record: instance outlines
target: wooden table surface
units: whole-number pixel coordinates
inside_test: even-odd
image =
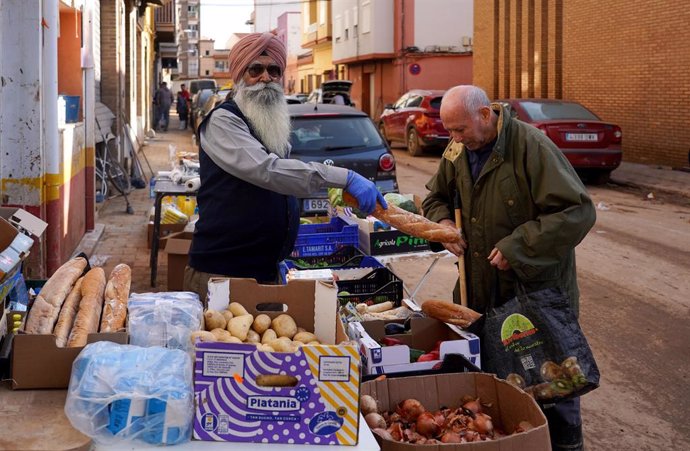
[[[67,390],[11,390],[9,382],[1,382],[0,387],[0,441],[0,450],[73,450],[78,451],[91,449],[92,442],[90,438],[80,433],[72,427],[64,412],[64,407]]]

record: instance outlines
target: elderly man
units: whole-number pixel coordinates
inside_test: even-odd
[[[185,271],[184,289],[197,292],[204,301],[206,297],[208,279],[213,276],[250,277],[264,283],[278,282],[278,263],[291,253],[296,238],[299,221],[299,208],[295,196],[306,197],[324,187],[344,188],[356,198],[364,211],[372,212],[377,201],[387,208],[383,197],[372,182],[350,170],[316,163],[306,163],[288,158],[290,150],[289,137],[291,124],[281,83],[286,61],[286,49],[278,37],[270,33],[255,33],[245,37],[235,44],[229,55],[231,74],[235,84],[234,98],[221,104],[206,117],[199,127],[201,189],[198,194],[199,216],[192,242],[189,264]]]
[[[558,287],[568,294],[573,308],[577,312],[579,300],[575,260],[575,248],[587,234],[595,222],[595,208],[587,191],[563,153],[539,130],[512,117],[508,109],[489,101],[486,93],[478,86],[465,85],[449,88],[442,100],[440,116],[452,139],[442,157],[437,172],[426,186],[430,191],[423,203],[423,209],[427,218],[443,224],[454,226],[454,199],[458,195],[462,209],[464,240],[459,243],[443,243],[444,248],[457,255],[465,255],[469,307],[484,314],[492,304],[499,306],[515,296],[517,282],[530,292],[545,288]],[[583,449],[579,399],[558,403],[545,409],[554,451],[575,451]]]

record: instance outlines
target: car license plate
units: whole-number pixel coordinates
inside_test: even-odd
[[[598,139],[597,133],[566,133],[565,137],[566,141],[592,142],[596,142]]]
[[[306,212],[327,210],[330,205],[329,201],[326,199],[303,199],[303,210]]]

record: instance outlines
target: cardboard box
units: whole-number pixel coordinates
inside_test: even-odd
[[[0,207],[0,282],[18,266],[29,255],[30,250],[34,243],[33,235],[40,238],[48,224],[31,214],[20,208],[6,207]]]
[[[68,387],[72,369],[72,364],[83,347],[63,348],[56,347],[55,336],[51,334],[40,335],[23,333],[12,335],[12,356],[11,360],[12,388],[19,389],[56,388],[63,389]],[[106,340],[121,344],[127,344],[127,332],[118,332],[116,333],[96,333],[88,335],[87,343],[91,343]]]
[[[167,242],[164,238],[172,234],[184,231],[186,224],[160,224],[159,241],[159,249],[161,250],[165,249]],[[148,249],[151,249],[153,240],[153,221],[149,221],[147,228],[147,243]]]
[[[194,438],[199,440],[267,443],[356,445],[358,440],[360,359],[356,346],[336,346],[336,289],[331,285],[313,281],[299,280],[283,285],[261,285],[251,279],[230,279],[230,301],[241,303],[251,314],[265,313],[274,318],[282,311],[265,311],[262,307],[268,304],[282,304],[283,309],[295,319],[298,325],[316,334],[324,345],[303,347],[294,353],[260,353],[252,344],[212,343],[197,343],[194,375],[196,406],[194,424]],[[295,376],[296,385],[288,387],[273,387],[259,386],[255,380],[262,374],[279,374]]]
[[[355,217],[346,217],[341,214],[338,216],[350,223],[356,223],[359,227],[359,246],[367,255],[384,255],[401,253],[418,252],[430,250],[428,241],[401,232],[393,228],[390,230],[376,230],[376,222],[371,222],[366,219],[362,219]],[[405,195],[412,199],[421,211],[421,200],[417,195]]]
[[[462,355],[475,365],[480,366],[480,340],[476,335],[458,329],[454,330],[446,324],[433,318],[411,318],[409,332],[404,334],[388,335],[401,341],[406,344],[394,346],[380,346],[379,341],[385,337],[385,325],[391,321],[352,322],[348,324],[348,334],[350,338],[358,342],[361,355],[364,374],[386,374],[402,372],[427,370],[441,364],[446,354],[454,353]],[[431,352],[440,340],[439,359],[422,362],[410,362],[410,348],[421,350],[427,352]]]
[[[360,394],[373,396],[378,402],[379,408],[383,411],[394,411],[397,404],[405,399],[412,398],[419,400],[426,409],[432,411],[438,410],[441,406],[458,407],[463,396],[479,397],[485,405],[494,425],[506,431],[514,431],[521,421],[528,421],[534,428],[526,432],[511,435],[491,441],[475,442],[459,444],[446,444],[432,448],[450,451],[469,451],[473,450],[492,451],[522,450],[537,451],[551,451],[549,431],[546,418],[534,399],[521,390],[492,375],[479,373],[458,373],[440,375],[397,378],[393,377],[380,381],[363,382]],[[428,450],[431,446],[408,444],[386,440],[375,434],[382,451]]]
[[[168,260],[168,266],[167,287],[168,291],[183,291],[184,271],[185,267],[188,263],[193,232],[178,232],[167,236],[161,241],[167,241],[165,248]]]

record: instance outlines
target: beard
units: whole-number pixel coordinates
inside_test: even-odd
[[[281,158],[285,158],[288,154],[289,148],[289,138],[291,127],[287,105],[281,85],[274,82],[264,83],[260,82],[248,87],[242,79],[237,85],[234,100],[248,120],[260,140],[269,152],[276,154]]]

